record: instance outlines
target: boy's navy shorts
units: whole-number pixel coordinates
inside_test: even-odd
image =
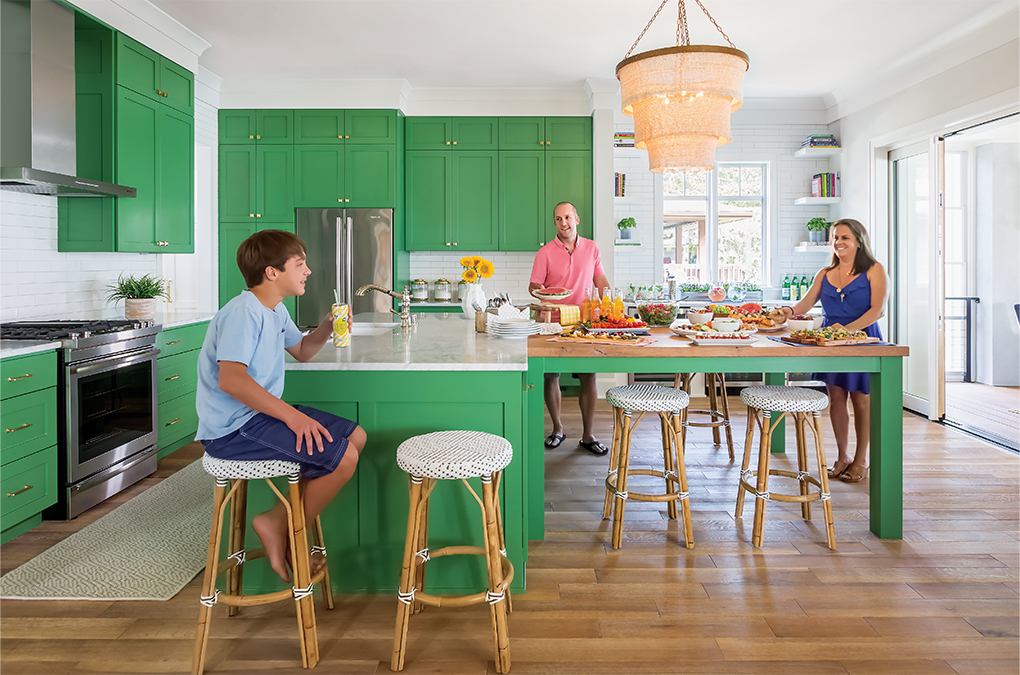
[[[357,427],[356,422],[308,406],[296,405],[296,409],[319,422],[328,430],[334,441],[329,442],[323,437],[323,452],[313,445],[311,456],[303,445],[301,453],[296,452],[296,435],[283,421],[263,413],[258,413],[236,431],[216,439],[202,441],[208,454],[219,459],[248,461],[255,460],[280,460],[300,463],[302,477],[312,479],[330,474],[336,469],[345,454],[349,441],[349,437]]]

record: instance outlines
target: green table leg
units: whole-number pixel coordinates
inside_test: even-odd
[[[870,406],[871,410],[870,427],[871,460],[870,467],[870,528],[878,537],[888,539],[901,539],[903,528],[903,466],[902,359],[898,357],[882,357],[880,361],[880,372],[871,374]]]
[[[785,443],[785,419],[783,424],[777,425],[772,435],[771,450],[771,454],[785,453],[786,444]],[[786,383],[786,373],[764,373],[765,385],[773,385],[784,386]]]
[[[544,540],[544,458],[545,454],[544,441],[544,358],[529,358],[525,393],[526,409],[525,452],[528,453],[527,472],[527,502],[525,512],[527,520],[526,540]]]

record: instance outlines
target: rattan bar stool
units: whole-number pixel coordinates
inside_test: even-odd
[[[682,522],[686,547],[691,548],[694,544],[684,460],[684,449],[687,421],[688,393],[678,389],[653,385],[629,385],[611,388],[606,395],[606,400],[613,407],[614,429],[602,519],[613,517],[612,546],[617,549],[621,547],[623,517],[626,501],[667,502],[668,518],[677,519],[677,501],[681,502]],[[647,469],[633,469],[629,467],[632,430],[647,412],[656,412],[660,419],[664,467],[662,471]],[[627,478],[636,474],[665,478],[665,493],[652,495],[627,491]],[[636,420],[631,421],[632,412],[640,412]]]
[[[319,584],[328,609],[334,608],[329,579],[328,565],[324,565],[315,576],[311,576],[302,490],[299,483],[300,464],[283,461],[242,461],[218,459],[206,454],[202,457],[203,469],[216,478],[207,562],[200,601],[200,611],[195,644],[192,674],[199,675],[203,672],[210,629],[212,607],[218,603],[228,604],[228,616],[236,616],[240,607],[260,605],[291,599],[295,601],[303,668],[313,668],[319,659],[313,597],[314,584]],[[242,565],[247,561],[267,556],[263,547],[248,552],[244,548],[247,488],[248,480],[264,479],[286,508],[288,516],[288,530],[294,587],[276,592],[244,596],[242,589]],[[224,516],[229,502],[230,512],[227,559],[219,563]],[[326,555],[320,520],[316,518],[313,531],[313,551]],[[288,477],[289,493],[286,498],[269,479],[283,476]],[[227,579],[226,593],[216,588],[216,578],[225,571]]]
[[[512,461],[513,450],[509,441],[493,434],[470,431],[442,431],[412,437],[399,445],[396,454],[397,465],[410,476],[410,500],[407,531],[399,591],[391,670],[402,671],[406,650],[409,617],[424,605],[457,607],[482,603],[489,603],[494,642],[496,671],[507,674],[511,665],[507,614],[511,611],[509,588],[515,570],[506,555],[498,492],[502,470]],[[428,550],[428,500],[437,480],[461,480],[481,507],[485,546],[450,546],[434,551]],[[486,591],[466,596],[440,596],[421,592],[424,581],[424,564],[433,558],[459,554],[484,555],[487,563],[488,587]],[[482,493],[480,498],[466,479],[481,477]]]
[[[696,422],[688,419],[687,427],[712,427],[713,442],[718,446],[721,442],[720,427],[724,427],[729,457],[732,461],[735,457],[726,391],[725,375],[721,373],[706,373],[709,397],[709,409],[688,409],[688,416],[696,414],[709,416],[709,421]],[[691,383],[695,373],[677,373],[675,377],[674,388],[682,390],[691,395]]]
[[[747,405],[748,413],[747,430],[736,504],[736,517],[742,517],[745,491],[755,495],[755,510],[752,537],[752,544],[756,547],[762,546],[766,502],[770,500],[801,503],[802,518],[810,520],[810,501],[822,501],[828,547],[834,550],[836,546],[826,462],[819,423],[821,412],[828,404],[828,397],[823,393],[806,388],[772,385],[747,387],[741,391],[741,400]],[[783,422],[787,415],[791,415],[795,422],[798,463],[798,472],[770,469],[772,431]],[[780,476],[798,479],[800,495],[777,494],[769,490],[769,476]],[[806,423],[813,433],[819,474],[817,479],[808,473],[805,427]],[[748,470],[755,427],[761,432],[757,470]],[[818,486],[818,492],[811,493],[810,485]],[[778,417],[773,417],[773,412],[779,412]],[[756,483],[750,483],[755,476]]]

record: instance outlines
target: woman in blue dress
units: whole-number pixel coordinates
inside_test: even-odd
[[[831,264],[818,272],[808,293],[793,308],[784,308],[787,317],[801,314],[809,310],[820,298],[824,317],[823,325],[855,331],[862,330],[871,337],[882,337],[876,321],[883,316],[887,289],[887,278],[883,267],[872,254],[868,235],[861,222],[851,219],[841,219],[832,224],[830,231],[833,254]],[[853,483],[862,481],[868,474],[868,450],[870,431],[869,373],[820,373],[815,376],[825,381],[830,402],[830,416],[839,455],[828,473],[830,477]],[[856,445],[854,455],[849,454],[849,418],[848,401],[853,408]]]

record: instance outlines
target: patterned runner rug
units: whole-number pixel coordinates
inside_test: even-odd
[[[0,578],[0,596],[4,599],[73,600],[169,600],[204,568],[207,553],[214,479],[202,469],[200,461],[196,461],[24,564]]]

